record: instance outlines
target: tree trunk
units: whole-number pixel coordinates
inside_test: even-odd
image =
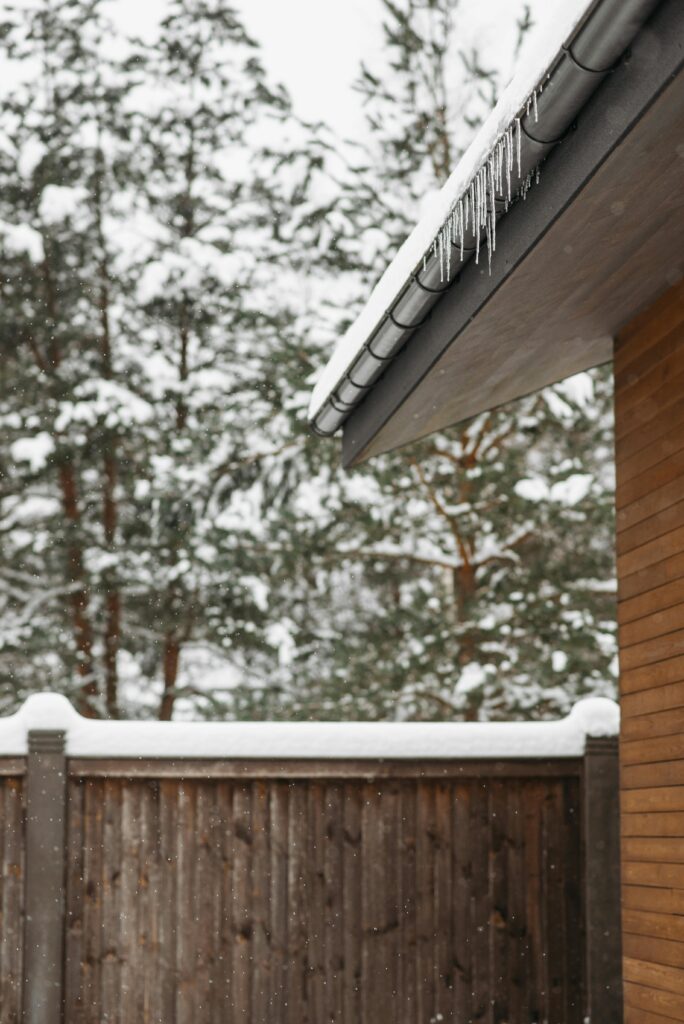
[[[120,633],[121,603],[118,585],[107,568],[104,578],[105,631],[104,644],[105,694],[107,713],[112,718],[118,718],[118,672],[117,663]],[[116,483],[117,468],[115,456],[110,448],[105,451],[104,467],[103,521],[105,540],[108,550],[113,551],[117,524],[117,507],[114,494]]]
[[[178,672],[180,652],[180,644],[174,633],[166,635],[163,658],[164,689],[159,712],[159,719],[163,721],[171,720],[176,696],[175,689]]]
[[[88,612],[88,594],[84,568],[82,547],[76,538],[75,533],[80,521],[75,473],[71,464],[65,461],[59,468],[59,478],[64,512],[69,524],[71,536],[67,544],[67,554],[68,574],[70,582],[79,586],[71,594],[72,623],[77,654],[77,671],[81,681],[80,693],[77,702],[77,710],[86,717],[98,717],[93,702],[98,693],[92,653],[92,632]]]

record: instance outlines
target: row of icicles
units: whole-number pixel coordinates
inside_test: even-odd
[[[440,281],[451,279],[452,247],[458,248],[461,262],[464,258],[464,239],[470,227],[475,239],[475,262],[479,262],[481,234],[485,236],[490,274],[492,255],[496,248],[496,196],[503,197],[505,212],[515,197],[525,199],[533,181],[539,181],[539,168],[522,177],[521,167],[522,115],[517,117],[496,142],[485,162],[473,178],[464,193],[452,208],[423,262],[423,269],[426,269],[428,257],[440,259]],[[526,114],[533,112],[535,124],[538,120],[537,99],[543,88],[543,84],[534,90],[527,102]],[[511,179],[517,170],[517,185]]]

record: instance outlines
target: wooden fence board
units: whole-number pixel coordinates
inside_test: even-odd
[[[576,812],[580,789],[579,760],[548,762],[536,778],[529,763],[501,762],[497,771],[478,778],[473,763],[465,774],[380,776],[311,774],[310,778],[220,773],[216,776],[165,770],[103,776],[96,759],[89,777],[84,760],[70,770],[68,789],[65,1020],[72,1024],[350,1024],[477,1021],[481,1024],[548,1019],[578,1024],[583,1020],[582,844]],[[22,857],[21,778],[0,778],[3,819],[0,823],[0,947],[2,1024],[20,1024]]]
[[[21,925],[23,909],[24,856],[22,839],[23,823],[23,809],[22,805],[23,789],[22,780],[17,777],[3,777],[0,781],[0,1000],[3,1024],[20,1024],[21,1016],[23,945]]]

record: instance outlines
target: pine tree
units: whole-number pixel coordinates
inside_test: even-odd
[[[356,709],[373,716],[466,717],[542,716],[564,710],[583,692],[613,693],[615,651],[612,534],[611,421],[610,387],[606,374],[599,370],[436,435],[402,453],[377,459],[346,483],[330,465],[316,464],[327,508],[317,540],[321,576],[314,604],[304,608],[298,628],[309,638],[309,705]],[[500,77],[486,71],[465,38],[457,0],[385,1],[386,61],[380,70],[364,68],[360,82],[370,119],[368,159],[357,165],[334,211],[338,237],[329,257],[358,281],[361,300],[419,216],[421,200],[442,183],[496,96]],[[530,20],[524,8],[510,27],[511,59]],[[320,632],[305,624],[324,619],[329,625]],[[343,622],[340,605],[344,607],[343,643],[332,624]]]
[[[230,6],[222,0],[174,0],[149,48],[117,37],[101,16],[101,4],[87,0],[41,0],[5,25],[4,50],[26,75],[25,87],[0,106],[0,122],[11,140],[2,151],[3,308],[0,338],[7,357],[1,398],[7,439],[2,452],[6,525],[5,684],[8,704],[46,682],[76,695],[79,709],[88,714],[153,713],[170,718],[179,692],[190,697],[209,666],[228,664],[236,677],[268,691],[273,657],[265,611],[271,560],[265,535],[269,483],[261,471],[269,453],[291,445],[276,352],[298,361],[290,294],[297,263],[307,248],[307,227],[300,221],[315,160],[281,90],[270,89],[253,43]],[[198,699],[212,707],[215,696],[199,688]],[[54,671],[46,680],[43,658]]]
[[[3,351],[3,515],[6,531],[6,614],[15,626],[6,636],[3,683],[6,695],[29,685],[37,671],[43,688],[49,681],[74,692],[81,711],[92,715],[105,705],[114,713],[120,609],[116,572],[109,567],[117,535],[120,413],[128,394],[118,392],[112,340],[120,329],[124,274],[112,275],[112,264],[120,255],[112,237],[121,221],[118,202],[126,186],[126,168],[130,153],[122,102],[127,86],[103,50],[108,28],[101,15],[101,4],[43,0],[13,13],[3,27],[3,53],[28,74],[3,101],[0,114],[7,141],[0,160],[3,275],[0,341]]]

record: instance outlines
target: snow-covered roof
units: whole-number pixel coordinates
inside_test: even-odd
[[[359,376],[360,358],[405,291],[408,284],[431,259],[441,262],[451,257],[451,242],[463,233],[463,210],[477,228],[477,236],[486,231],[493,249],[495,242],[496,213],[489,219],[487,193],[501,195],[501,176],[510,178],[512,172],[518,171],[514,192],[525,194],[530,179],[520,167],[520,124],[533,107],[536,121],[536,101],[558,62],[575,44],[590,18],[597,23],[597,31],[591,31],[597,52],[601,52],[607,37],[605,22],[621,23],[615,42],[619,53],[624,44],[626,26],[634,30],[653,8],[657,0],[642,0],[622,8],[596,0],[566,0],[563,4],[553,7],[544,23],[540,24],[521,53],[518,71],[449,178],[432,202],[381,278],[359,316],[338,344],[316,383],[310,400],[309,417],[321,434],[333,432],[359,397],[343,398],[338,390],[348,376]],[[368,387],[383,368],[376,359],[371,375],[365,380],[353,380],[358,389]],[[331,399],[333,411],[325,414],[332,424],[330,428],[324,425],[323,412],[330,409]],[[511,151],[518,150],[517,169]],[[601,74],[595,74],[596,83],[600,82]]]
[[[62,694],[44,693],[30,696],[18,712],[0,721],[0,756],[25,756],[29,730],[65,730],[66,752],[69,757],[91,758],[332,759],[411,759],[550,758],[582,756],[588,736],[615,736],[619,730],[619,707],[607,698],[587,698],[577,703],[565,719],[547,722],[479,723],[260,722],[220,723],[169,723],[138,721],[105,721],[82,718]]]

